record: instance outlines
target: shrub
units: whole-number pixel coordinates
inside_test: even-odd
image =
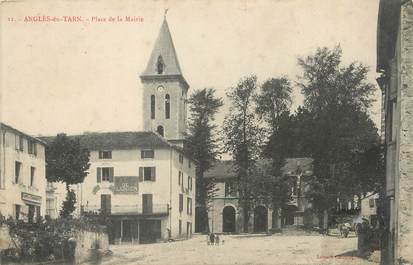
[[[7,259],[13,260],[28,261],[66,260],[72,260],[74,257],[74,251],[73,246],[75,246],[74,237],[77,231],[83,231],[102,232],[106,229],[99,224],[98,220],[91,218],[82,218],[78,219],[64,218],[53,220],[49,218],[44,219],[40,218],[34,223],[30,223],[12,219],[10,218],[6,220],[0,218],[1,222],[9,227],[9,233],[12,239],[16,244],[16,249],[4,251],[3,256]]]

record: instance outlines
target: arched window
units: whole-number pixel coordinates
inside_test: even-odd
[[[159,135],[164,136],[164,130],[163,126],[158,126],[157,129],[158,134],[161,134]]]
[[[165,118],[168,119],[170,118],[170,96],[171,95],[167,94],[165,96]]]
[[[159,56],[158,58],[156,68],[157,66],[157,72],[158,74],[162,74],[164,70],[164,64],[162,56]]]
[[[155,95],[151,95],[151,119],[155,119]]]

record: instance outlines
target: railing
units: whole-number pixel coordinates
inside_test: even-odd
[[[129,214],[130,215],[140,215],[163,214],[167,214],[169,213],[168,204],[153,204],[152,207],[142,207],[142,205],[112,205],[110,208],[110,214],[115,215]],[[84,205],[81,210],[85,213],[97,213],[97,214],[102,212],[101,206],[99,205]]]

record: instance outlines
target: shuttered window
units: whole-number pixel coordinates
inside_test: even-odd
[[[30,186],[34,186],[35,176],[35,167],[30,167]]]
[[[19,136],[17,135],[15,135],[15,149],[18,150],[19,150]]]
[[[101,210],[102,214],[110,214],[111,212],[111,195],[109,194],[102,194],[101,197]]]
[[[192,200],[191,198],[187,198],[187,213],[188,215],[192,215]]]
[[[179,194],[179,211],[182,212],[183,210],[183,194]]]
[[[25,150],[24,149],[23,137],[21,136],[19,136],[19,150],[21,151]]]
[[[114,168],[112,167],[98,167],[97,170],[97,181],[98,183],[104,181],[106,181],[113,182],[114,172]]]
[[[99,166],[97,169],[97,183],[100,183],[101,181],[101,169]]]
[[[99,159],[112,159],[112,151],[99,151]]]
[[[22,163],[17,161],[15,161],[15,183],[19,183],[20,180],[21,168]]]
[[[147,149],[145,150],[141,150],[141,159],[150,158],[154,158],[154,150],[152,149]]]
[[[139,167],[139,180],[140,182],[145,181],[156,181],[156,167]]]
[[[192,190],[192,177],[188,176],[188,190]]]

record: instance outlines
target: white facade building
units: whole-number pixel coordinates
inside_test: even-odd
[[[181,149],[171,144],[160,136],[153,132],[115,132],[113,133],[94,133],[76,136],[82,145],[90,150],[90,160],[91,164],[88,175],[77,191],[78,205],[83,214],[98,213],[107,214],[113,223],[112,235],[115,243],[129,242],[136,243],[142,243],[153,242],[170,238],[190,237],[194,228],[195,180],[195,163],[184,155]]]
[[[11,127],[3,123],[0,123],[0,214],[6,218],[11,217],[17,219],[29,221],[35,220],[39,216],[44,216],[46,200],[45,201],[46,189],[45,166],[45,143],[38,139]]]

